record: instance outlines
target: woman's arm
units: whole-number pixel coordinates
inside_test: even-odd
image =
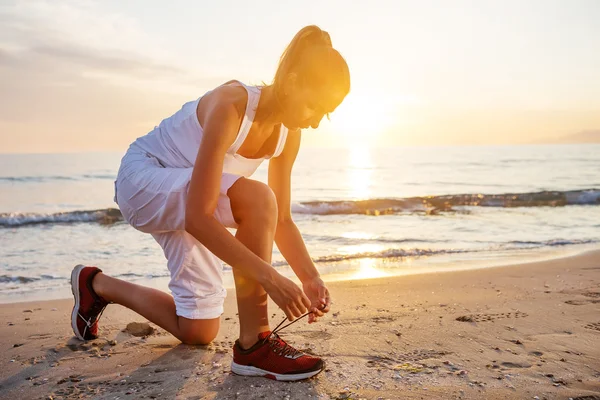
[[[222,87],[212,93],[202,114],[203,137],[192,174],[186,208],[186,230],[214,254],[233,268],[239,269],[262,285],[275,302],[281,307],[290,319],[302,315],[291,310],[297,309],[301,314],[306,310],[308,299],[295,284],[275,271],[273,267],[251,251],[231,234],[221,223],[213,217],[218,202],[224,159],[227,150],[235,140],[243,113],[237,105],[245,103],[247,95],[232,87]]]
[[[314,321],[314,315],[321,316],[321,311],[325,312],[329,310],[330,301],[329,294],[308,252],[302,237],[291,216],[291,172],[299,149],[301,136],[300,130],[289,132],[285,147],[281,155],[269,161],[268,182],[276,196],[278,207],[278,222],[275,237],[275,241],[282,254],[303,284],[304,291],[311,301],[311,310],[316,314],[311,316],[310,321]],[[320,308],[325,305],[325,309]]]
[[[300,233],[292,219],[291,210],[291,171],[299,149],[301,134],[299,130],[289,132],[285,147],[281,155],[270,160],[268,174],[268,184],[276,195],[278,208],[278,220],[275,241],[280,251],[301,281],[305,281],[320,276],[309,255]]]

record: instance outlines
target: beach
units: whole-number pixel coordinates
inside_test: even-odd
[[[0,117],[0,400],[110,399],[243,400],[475,399],[600,400],[600,79],[600,0],[499,2],[361,2],[159,2],[11,0],[0,3],[0,85],[3,100]],[[290,280],[301,286],[312,302],[325,301],[321,283],[299,281],[320,275],[332,297],[331,311],[311,325],[305,317],[277,332],[286,314],[270,299],[266,324],[264,296],[245,296],[253,286],[234,267],[262,282],[282,284],[281,296],[269,291],[292,314]],[[217,327],[177,320],[176,313],[190,317],[217,317],[226,291],[219,334],[209,345],[185,345],[148,317],[189,343],[206,343]],[[235,375],[231,369],[235,349],[237,373],[262,373],[272,378],[302,378],[318,372],[305,381],[289,382]],[[113,299],[144,313],[144,317],[116,303],[97,311]],[[90,282],[98,270],[115,280]],[[235,347],[242,320],[244,349]],[[87,286],[106,298],[97,298],[79,290]],[[261,278],[244,269],[250,263],[260,269]],[[293,349],[264,330],[273,329]],[[235,283],[241,288],[239,315]]]
[[[281,332],[283,338],[300,349],[324,357],[327,369],[308,381],[289,383],[233,375],[230,371],[233,344],[238,332],[234,291],[229,290],[219,336],[208,346],[183,345],[171,335],[151,324],[146,327],[144,318],[118,305],[110,305],[102,316],[99,339],[83,343],[74,337],[70,327],[71,299],[5,304],[0,305],[0,397],[8,399],[79,398],[116,399],[139,398],[190,399],[504,399],[600,399],[600,249],[574,256],[524,264],[463,271],[424,273],[405,276],[332,282],[328,284],[334,301],[331,312],[315,325],[300,321]],[[272,328],[285,316],[271,303]]]

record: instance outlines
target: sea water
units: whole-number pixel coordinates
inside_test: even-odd
[[[577,252],[600,245],[600,145],[579,145],[471,146],[370,148],[364,147],[337,149],[301,148],[292,176],[292,213],[312,258],[325,278],[368,278],[399,274],[488,266]],[[99,266],[109,275],[165,289],[169,276],[162,250],[150,235],[138,232],[123,221],[113,198],[114,183],[123,152],[70,154],[0,154],[0,302],[69,297],[69,279],[72,266],[80,263]],[[272,264],[287,276],[293,275],[289,266],[275,246]],[[268,165],[266,161],[252,178],[266,182]],[[231,269],[225,265],[227,286],[232,286]]]

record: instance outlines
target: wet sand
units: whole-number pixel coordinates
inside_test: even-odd
[[[146,323],[142,317],[118,305],[109,305],[101,320],[100,339],[84,343],[74,338],[70,325],[71,300],[0,304],[0,398],[14,399],[59,398],[137,399],[142,398],[189,399],[503,399],[600,399],[600,250],[577,256],[527,264],[467,271],[435,273],[380,279],[333,282],[329,285],[334,301],[331,313],[317,324],[299,322],[283,331],[282,336],[296,347],[325,357],[327,369],[315,378],[302,382],[290,383],[236,376],[230,373],[231,347],[238,331],[234,292],[230,291],[226,302],[221,333],[210,346],[185,346],[161,329],[151,325],[127,326],[132,322]],[[271,304],[273,326],[281,321],[284,315]]]

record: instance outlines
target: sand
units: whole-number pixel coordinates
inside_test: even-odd
[[[317,324],[298,323],[286,329],[281,336],[301,349],[324,356],[328,369],[309,381],[290,383],[236,376],[230,373],[231,347],[238,331],[234,293],[230,292],[226,304],[222,330],[210,346],[184,346],[159,327],[127,326],[132,322],[146,323],[143,318],[117,304],[109,306],[101,320],[100,339],[84,343],[74,338],[70,326],[71,300],[8,304],[0,305],[0,397],[8,399],[65,398],[131,399],[146,398],[184,399],[485,399],[600,399],[600,250],[572,257],[519,265],[467,271],[435,273],[371,280],[333,282],[329,285],[334,301],[332,312]],[[283,314],[271,306],[273,325],[282,320]]]

